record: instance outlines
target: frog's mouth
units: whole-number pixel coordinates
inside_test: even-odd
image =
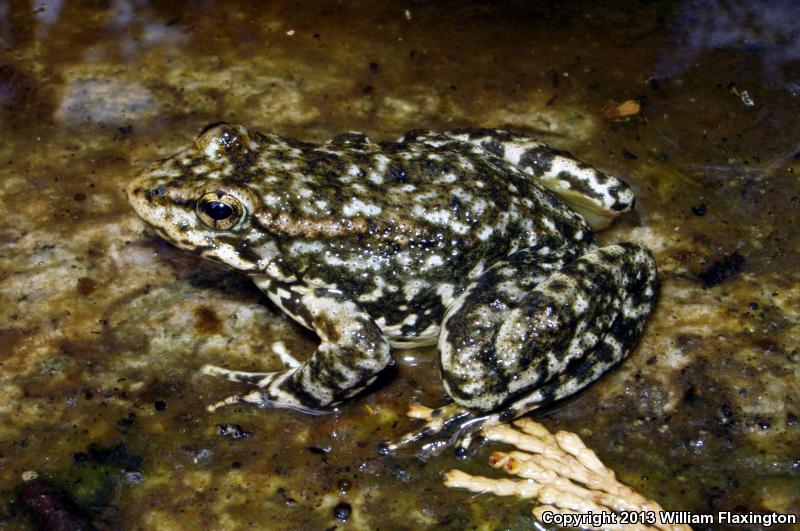
[[[609,208],[585,195],[576,191],[564,188],[561,182],[556,180],[552,181],[541,179],[540,183],[559,196],[570,208],[581,216],[589,225],[593,231],[598,231],[606,228],[618,217],[622,214],[632,209],[634,204],[633,200],[621,210],[616,210]]]

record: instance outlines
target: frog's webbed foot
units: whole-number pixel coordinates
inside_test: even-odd
[[[426,421],[423,425],[395,440],[386,442],[380,444],[378,450],[381,455],[388,455],[407,445],[414,443],[422,442],[416,455],[421,458],[425,458],[439,454],[445,450],[452,447],[457,457],[466,457],[476,437],[483,428],[497,424],[496,415],[477,414],[455,403],[453,403],[434,409],[416,404],[410,405],[407,416]]]

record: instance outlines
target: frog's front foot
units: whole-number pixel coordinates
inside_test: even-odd
[[[337,290],[315,287],[298,282],[293,284],[279,283],[259,278],[256,283],[277,304],[288,307],[302,317],[301,322],[316,332],[321,341],[315,352],[303,364],[295,359],[281,343],[274,343],[272,349],[283,361],[287,368],[278,372],[253,372],[233,371],[211,365],[204,366],[201,370],[203,374],[225,378],[233,382],[249,384],[258,388],[248,393],[233,395],[209,407],[209,412],[228,405],[247,403],[262,407],[291,409],[310,414],[321,414],[358,393],[373,382],[381,371],[392,363],[389,343],[379,327],[365,311]]]
[[[227,406],[248,403],[264,408],[282,408],[299,410],[304,413],[317,415],[324,414],[325,411],[309,408],[298,403],[290,396],[282,396],[281,387],[285,380],[289,378],[297,371],[297,367],[292,367],[286,371],[270,372],[254,372],[236,371],[208,364],[201,367],[200,371],[203,375],[227,379],[233,382],[250,384],[257,388],[253,391],[243,394],[234,394],[206,407],[207,411],[213,412],[220,408]]]
[[[459,457],[466,457],[474,439],[480,429],[494,424],[493,419],[496,415],[477,414],[456,403],[452,403],[435,409],[416,404],[412,404],[407,412],[408,417],[425,420],[425,424],[395,440],[381,443],[378,450],[381,455],[389,455],[401,448],[410,444],[423,441],[417,453],[418,457],[426,457],[438,454],[450,447],[454,448],[455,454]]]

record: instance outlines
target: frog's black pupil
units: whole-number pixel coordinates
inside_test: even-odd
[[[233,215],[233,211],[232,207],[220,201],[208,201],[203,206],[204,212],[211,218],[217,221],[225,220],[229,218]]]

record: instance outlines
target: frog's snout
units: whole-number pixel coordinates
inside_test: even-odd
[[[166,189],[164,185],[148,185],[145,178],[135,177],[126,185],[126,194],[128,201],[132,204],[143,200],[148,201],[152,200],[155,197],[164,197]]]
[[[144,203],[149,202],[149,197],[153,189],[148,188],[142,178],[137,175],[128,182],[125,189],[126,197],[129,203],[141,217],[141,205]]]
[[[140,216],[144,215],[143,210],[150,205],[159,204],[163,204],[167,197],[167,185],[146,175],[140,174],[132,178],[126,187],[126,194],[128,201]]]
[[[149,225],[163,225],[164,212],[171,211],[189,202],[186,192],[172,182],[160,176],[154,175],[150,171],[146,170],[133,177],[127,185],[125,191],[129,203],[137,215]]]

